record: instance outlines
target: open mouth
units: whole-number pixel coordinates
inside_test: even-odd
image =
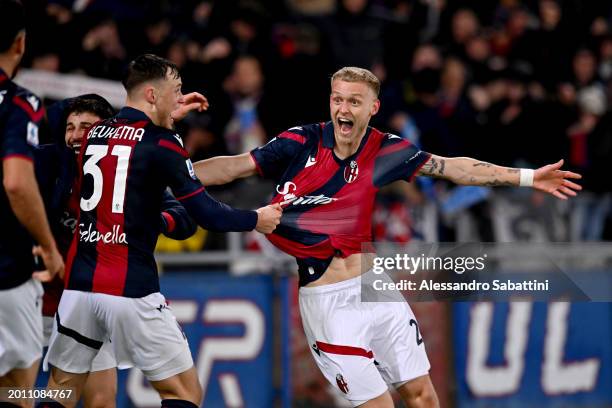
[[[78,154],[79,152],[81,147],[81,143],[73,143],[69,146]]]
[[[343,118],[338,118],[338,123],[340,130],[343,134],[347,134],[350,133],[353,127],[353,121]]]

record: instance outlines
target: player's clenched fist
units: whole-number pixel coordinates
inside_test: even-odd
[[[280,222],[280,219],[282,215],[282,209],[279,203],[270,205],[257,209],[258,218],[256,226],[256,230],[261,233],[268,234],[272,232]]]

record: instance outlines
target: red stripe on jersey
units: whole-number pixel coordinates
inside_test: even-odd
[[[310,246],[299,243],[288,239],[274,233],[266,235],[266,236],[270,242],[286,253],[298,258],[306,258],[313,257],[319,259],[325,259],[333,256],[335,252],[333,247],[330,244],[330,239],[328,238],[317,244]]]
[[[16,154],[9,154],[3,157],[2,160],[8,160],[6,159],[16,158],[26,160],[32,162],[33,162],[33,160],[32,158],[28,156],[23,154],[19,154],[15,153]]]
[[[253,153],[254,152],[250,152],[251,157],[254,163],[255,163],[256,169],[258,173],[261,177],[264,177],[264,175],[263,171],[260,166],[256,158]]]
[[[189,158],[189,155],[187,151],[173,143],[169,141],[163,139],[159,141],[158,145],[160,146],[176,152],[178,153],[185,158]]]
[[[5,81],[8,77],[4,74],[0,74],[0,84]]]
[[[431,154],[429,157],[420,164],[417,167],[412,175],[410,176],[409,180],[411,183],[418,174],[420,169],[431,159]]]
[[[108,154],[98,162],[103,175],[103,183],[102,196],[96,208],[96,230],[103,236],[109,235],[111,242],[106,243],[102,240],[98,241],[96,245],[97,258],[96,267],[93,277],[92,292],[104,293],[119,296],[123,295],[128,271],[128,244],[121,242],[121,236],[126,233],[125,228],[125,195],[129,173],[125,177],[125,190],[123,199],[124,209],[120,212],[113,212],[113,195],[118,187],[115,181],[120,156],[113,155],[114,146],[128,146],[132,148],[129,159],[131,161],[137,141],[110,139],[108,143]],[[126,235],[127,242],[131,239]],[[129,172],[129,163],[127,170]]]
[[[300,143],[301,144],[305,144],[306,140],[307,139],[303,136],[292,132],[285,131],[278,136],[280,138],[284,138],[288,139],[293,140]]]
[[[34,111],[30,103],[23,99],[18,96],[13,96],[13,103],[23,109],[28,115],[33,122],[39,122],[43,117],[45,112],[44,108],[41,107],[38,111]]]
[[[176,223],[172,215],[167,212],[163,211],[165,212],[162,212],[162,216],[164,219],[167,225],[166,230],[166,232],[170,233],[171,232],[175,229],[176,225]]]
[[[186,195],[180,197],[176,197],[177,200],[180,201],[186,199],[195,195],[205,190],[205,187],[203,186],[200,188],[199,188],[193,192]]]
[[[338,345],[332,344],[316,341],[317,348],[321,351],[332,354],[347,355],[352,355],[359,356],[367,358],[373,358],[373,351],[368,351],[362,348],[350,346]]]
[[[410,146],[409,142],[405,140],[402,140],[391,145],[383,147],[383,148],[379,150],[378,157],[390,154],[401,150],[406,148]]]

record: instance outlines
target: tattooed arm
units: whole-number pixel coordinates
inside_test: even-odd
[[[466,157],[449,158],[432,155],[429,161],[424,164],[419,171],[419,175],[446,179],[461,185],[494,186],[520,186],[520,169],[500,166]],[[564,160],[535,170],[533,188],[552,194],[558,198],[565,199],[569,196],[576,196],[575,190],[581,190],[580,186],[566,179],[581,179],[580,174],[560,170]]]

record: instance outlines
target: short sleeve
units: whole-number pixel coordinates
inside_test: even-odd
[[[43,126],[45,113],[42,103],[36,96],[30,94],[28,95],[15,95],[11,101],[4,102],[11,104],[6,119],[3,138],[1,139],[0,152],[0,159],[18,156],[31,160],[33,159],[33,153],[32,149],[39,145],[39,132]]]
[[[280,178],[289,165],[290,162],[302,148],[306,144],[307,136],[307,130],[303,127],[295,127],[283,132],[269,141],[267,144],[255,149],[250,152],[256,164],[258,173],[263,177],[270,178]]]
[[[399,180],[411,181],[418,172],[421,167],[428,161],[432,155],[419,149],[408,141],[398,136],[390,134],[386,134],[381,144],[381,147],[375,159],[374,178],[374,183],[377,187],[381,187],[394,181]]]

